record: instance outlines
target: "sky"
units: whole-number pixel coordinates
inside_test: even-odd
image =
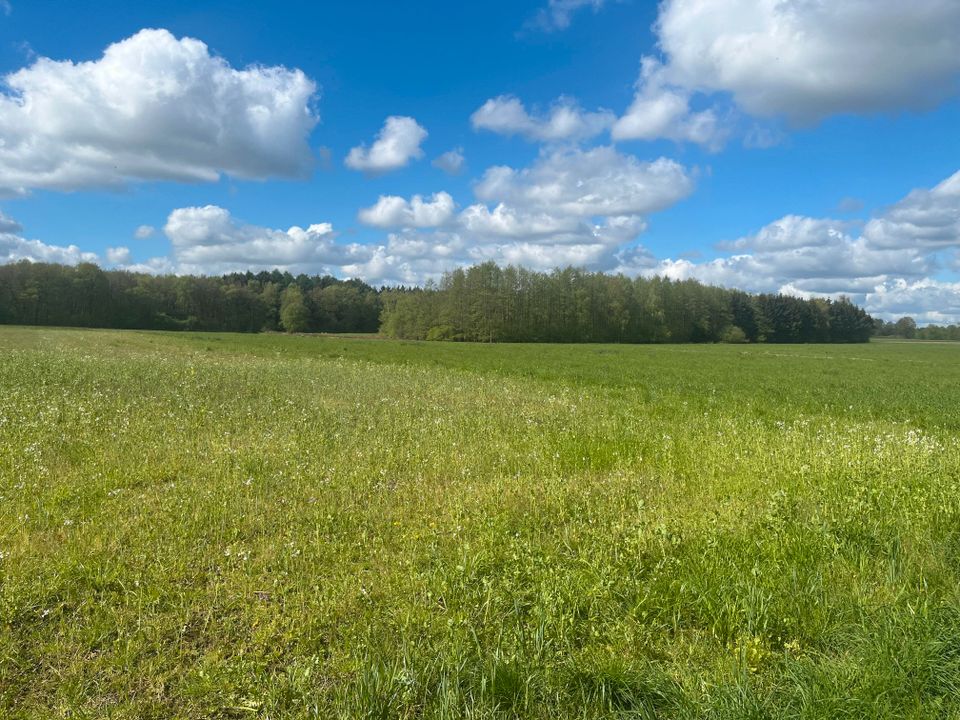
[[[422,284],[453,268],[490,260],[542,270],[570,265],[632,276],[663,275],[755,291],[851,298],[879,318],[915,317],[919,323],[960,323],[960,3],[955,0],[520,0],[325,3],[239,0],[172,0],[152,4],[114,0],[0,0],[0,263],[29,259],[161,273],[207,274],[266,269],[361,278],[373,284]]]

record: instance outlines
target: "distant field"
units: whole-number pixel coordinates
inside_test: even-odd
[[[952,718],[960,715],[960,348],[949,344],[630,346],[461,345],[337,338],[0,328],[0,718],[686,718]]]

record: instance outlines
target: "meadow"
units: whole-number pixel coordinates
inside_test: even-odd
[[[960,345],[881,342],[859,345],[496,345],[403,342],[344,337],[172,333],[0,327],[0,717],[13,719],[90,718],[505,718],[960,718]]]

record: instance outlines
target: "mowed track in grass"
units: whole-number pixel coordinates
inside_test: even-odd
[[[960,346],[880,343],[851,346],[572,346],[427,344],[338,338],[0,328],[0,716],[7,718],[716,718],[957,717],[960,709]]]

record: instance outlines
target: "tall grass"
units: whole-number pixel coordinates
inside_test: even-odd
[[[949,346],[767,347],[459,346],[312,338],[0,329],[0,716],[14,718],[717,718],[956,717],[960,712],[960,417],[953,394],[960,380],[960,349]]]

